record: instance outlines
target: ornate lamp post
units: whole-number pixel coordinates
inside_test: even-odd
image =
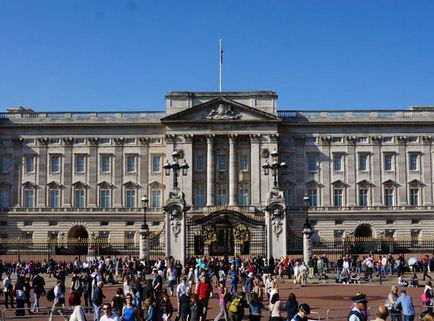
[[[270,168],[273,176],[273,187],[274,189],[278,189],[278,180],[277,178],[279,174],[280,171],[283,176],[287,173],[287,166],[286,162],[282,161],[280,164],[278,158],[279,154],[275,149],[271,154],[271,155],[273,159],[271,164],[270,164],[267,159],[262,167],[264,172],[264,175],[269,175],[270,170]]]
[[[148,205],[148,199],[145,194],[141,199],[143,211],[143,223],[141,226],[140,232],[140,236],[141,236],[139,253],[140,259],[143,259],[146,263],[149,259],[149,241],[148,237],[149,233],[149,228],[147,224],[146,218],[146,214]]]
[[[303,235],[303,258],[306,265],[308,261],[312,255],[312,242],[311,237],[313,232],[312,229],[308,216],[308,210],[310,206],[310,199],[308,195],[309,194],[305,194],[304,199],[303,197],[305,211],[306,219],[304,224],[302,233]]]
[[[266,209],[266,217],[265,217],[267,232],[267,255],[269,259],[278,258],[287,254],[286,231],[286,215],[285,211],[286,205],[284,198],[283,192],[279,190],[278,179],[279,174],[286,175],[288,166],[285,161],[279,162],[279,154],[275,149],[271,154],[272,160],[271,165],[267,159],[262,167],[263,169],[264,175],[269,175],[270,169],[273,176],[273,186],[268,195]]]
[[[181,164],[179,164],[179,160],[181,156],[181,155],[180,151],[176,150],[174,150],[171,156],[172,156],[173,160],[171,163],[168,160],[163,166],[166,176],[170,175],[171,169],[173,172],[173,188],[175,191],[178,190],[178,177],[179,171],[181,171],[183,176],[186,176],[188,171],[189,166],[184,159]]]

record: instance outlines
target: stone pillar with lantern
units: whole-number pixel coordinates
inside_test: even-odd
[[[148,204],[148,199],[146,195],[144,195],[141,200],[142,204],[143,212],[143,223],[141,226],[140,233],[139,254],[140,259],[144,261],[145,263],[149,261],[149,232],[150,234],[149,228],[147,224],[146,216]]]
[[[185,197],[178,186],[178,178],[179,172],[186,177],[189,167],[185,160],[180,164],[179,161],[182,157],[182,151],[178,150],[174,150],[172,154],[172,162],[167,161],[163,167],[167,176],[169,176],[172,171],[173,179],[173,186],[168,198],[163,208],[165,215],[166,254],[166,256],[170,256],[181,261],[183,263],[185,260],[186,254],[185,250],[186,246],[186,213],[190,207],[186,205]]]
[[[311,225],[309,221],[308,212],[308,210],[310,206],[310,199],[308,195],[306,194],[303,199],[304,201],[306,220],[303,226],[302,235],[303,233],[303,259],[306,264],[312,255],[312,237],[313,231]]]

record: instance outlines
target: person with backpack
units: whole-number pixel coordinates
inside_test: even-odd
[[[92,278],[91,278],[89,269],[84,269],[81,274],[80,277],[81,284],[82,288],[82,293],[84,301],[84,304],[86,312],[91,312],[92,308],[91,307],[91,288]]]
[[[5,304],[6,308],[9,308],[9,303],[13,309],[14,307],[14,302],[13,289],[13,285],[10,276],[10,274],[7,274],[5,278],[4,280],[3,278],[3,291],[5,298]]]
[[[191,297],[190,313],[190,317],[189,321],[205,321],[204,317],[203,316],[203,310],[204,310],[202,305],[197,294],[193,294]]]
[[[239,321],[243,320],[244,314],[244,308],[249,306],[248,305],[246,300],[246,296],[245,292],[242,292],[238,295],[234,296],[228,308],[229,316],[230,321]]]
[[[281,313],[282,309],[282,308],[280,299],[278,291],[271,296],[269,307],[270,315],[270,321],[281,321],[282,319]]]
[[[79,295],[80,297],[82,293],[82,282],[78,271],[76,270],[74,270],[71,282],[71,291],[77,292]]]
[[[99,320],[101,316],[101,306],[105,297],[102,289],[104,285],[103,281],[98,281],[97,286],[94,291],[92,298],[92,303],[94,311],[94,321],[99,321]]]
[[[408,295],[405,289],[401,289],[399,298],[397,300],[397,304],[402,308],[402,312],[404,321],[413,321],[415,317],[415,311],[412,299],[412,297]]]

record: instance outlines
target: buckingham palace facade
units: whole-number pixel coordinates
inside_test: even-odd
[[[211,255],[252,251],[254,239],[263,247],[269,246],[268,233],[281,234],[281,242],[300,238],[306,214],[304,196],[309,195],[309,217],[315,239],[344,237],[350,235],[365,237],[410,238],[414,240],[432,238],[434,230],[433,152],[434,122],[434,106],[416,106],[401,110],[321,111],[284,110],[277,108],[277,93],[272,91],[249,92],[168,92],[164,112],[39,112],[23,108],[10,109],[0,115],[0,239],[20,238],[28,241],[68,239],[97,237],[112,242],[137,242],[143,218],[142,197],[146,195],[149,201],[146,214],[151,233],[160,236],[163,244],[170,224],[166,206],[174,185],[174,174],[165,175],[165,164],[173,162],[172,153],[177,150],[179,161],[188,164],[188,170],[178,175],[176,188],[182,192],[185,203],[185,241],[191,254],[202,252],[204,232]],[[278,191],[283,198],[285,220],[283,227],[277,223],[267,228],[266,212],[272,208],[272,190]],[[286,173],[265,175],[263,166],[275,162],[285,164]],[[248,232],[240,250],[237,246],[234,230],[241,221]],[[236,233],[246,233],[241,227]]]

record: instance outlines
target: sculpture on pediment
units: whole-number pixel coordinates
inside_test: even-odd
[[[217,108],[212,110],[208,115],[206,118],[216,120],[214,119],[221,120],[230,120],[241,119],[241,114],[238,112],[234,110],[232,106],[226,106],[223,104],[219,104]]]

